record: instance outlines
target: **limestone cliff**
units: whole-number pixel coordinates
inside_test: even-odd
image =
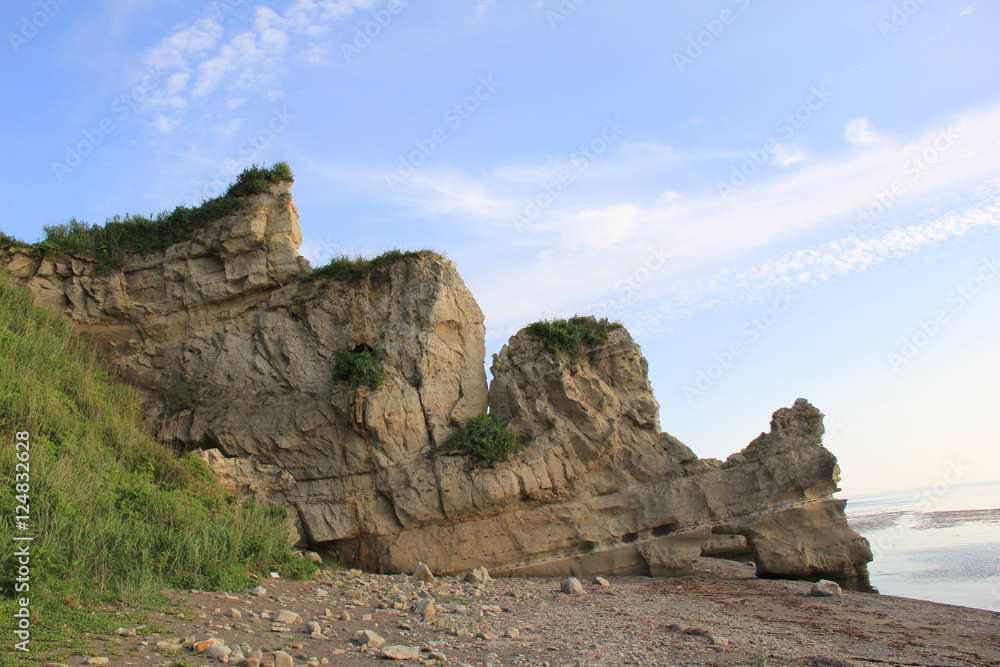
[[[493,360],[493,384],[486,390],[483,314],[449,260],[432,253],[413,253],[349,279],[315,278],[297,252],[301,237],[287,182],[270,194],[248,198],[248,208],[197,231],[192,238],[144,256],[129,255],[121,267],[102,273],[85,257],[42,258],[30,250],[8,249],[3,262],[31,290],[39,304],[66,314],[105,354],[111,367],[148,396],[147,416],[158,438],[184,449],[199,449],[224,480],[261,500],[291,504],[300,519],[306,541],[348,564],[386,572],[409,571],[422,560],[436,572],[458,572],[483,565],[500,574],[625,573],[667,575],[689,572],[694,559],[726,539],[748,546],[762,576],[841,577],[863,574],[871,555],[866,542],[846,525],[842,501],[831,498],[838,478],[835,458],[821,446],[822,416],[804,400],[775,413],[771,430],[725,462],[702,460],[661,429],[641,350],[623,328],[578,359],[550,353],[527,331],[518,332]],[[488,408],[527,444],[512,460],[489,466],[471,464],[465,457],[432,452],[460,423]],[[375,388],[349,386],[333,372],[339,352],[371,349],[385,368],[386,379]]]

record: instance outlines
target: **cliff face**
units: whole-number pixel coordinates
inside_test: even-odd
[[[613,331],[607,343],[576,359],[550,354],[526,330],[517,334],[493,360],[494,381],[486,394],[483,315],[450,261],[428,252],[407,256],[353,279],[306,278],[307,264],[296,254],[301,238],[295,209],[285,183],[272,194],[251,197],[249,207],[198,232],[194,238],[143,257],[128,256],[122,268],[98,276],[88,259],[41,260],[22,250],[3,254],[7,268],[31,290],[39,304],[66,314],[106,355],[110,365],[149,396],[147,418],[160,440],[200,451],[224,480],[258,499],[289,504],[298,512],[306,540],[346,563],[384,572],[409,571],[421,560],[437,572],[457,572],[484,564],[499,574],[627,573],[665,575],[686,573],[702,551],[727,540],[750,548],[762,576],[844,577],[862,573],[871,557],[866,541],[846,526],[842,501],[831,499],[838,479],[835,458],[821,446],[822,416],[804,400],[775,413],[771,431],[727,461],[703,460],[661,429],[641,350],[623,329]],[[460,423],[488,408],[528,444],[511,462],[475,467],[462,456],[431,453]],[[347,386],[333,371],[338,352],[371,348],[384,366],[387,379],[374,389]]]

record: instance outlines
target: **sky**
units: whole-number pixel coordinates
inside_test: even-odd
[[[285,160],[292,166],[304,240],[301,251],[316,267],[341,254],[370,256],[389,249],[434,249],[453,260],[487,317],[487,363],[513,333],[534,320],[591,313],[623,322],[644,350],[665,428],[704,457],[726,458],[767,429],[771,412],[805,396],[827,415],[826,444],[840,459],[843,495],[1000,479],[1000,307],[1000,5],[976,0],[839,0],[835,2],[611,2],[595,0],[223,0],[11,0],[0,7],[3,151],[0,229],[28,242],[43,238],[43,227],[75,218],[98,224],[114,214],[156,212],[218,196],[245,166]]]

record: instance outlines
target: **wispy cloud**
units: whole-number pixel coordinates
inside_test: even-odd
[[[1000,141],[1000,103],[944,121],[940,126],[909,137],[886,136],[857,152],[825,158],[814,156],[798,170],[775,173],[742,189],[738,196],[724,203],[709,190],[671,188],[671,195],[663,197],[663,175],[650,179],[650,164],[664,165],[668,155],[671,173],[683,172],[706,157],[673,149],[627,146],[597,162],[548,207],[532,224],[516,230],[510,215],[524,206],[524,193],[538,190],[559,160],[535,165],[499,166],[480,175],[425,167],[392,197],[374,173],[366,182],[382,190],[385,201],[441,223],[453,222],[467,230],[472,219],[484,243],[501,243],[521,248],[502,285],[486,282],[475,287],[484,310],[498,323],[522,319],[526,313],[549,313],[566,305],[615,298],[616,287],[654,247],[666,247],[674,259],[643,287],[643,293],[654,297],[675,279],[759,253],[767,248],[826,237],[833,245],[783,260],[785,279],[800,262],[799,279],[820,280],[849,271],[859,271],[896,253],[916,252],[926,244],[966,233],[972,227],[953,217],[932,223],[898,227],[896,211],[917,208],[935,193],[978,186],[997,176],[995,157]],[[886,192],[894,192],[888,213],[869,229],[871,239],[838,240],[860,213],[873,207]],[[647,193],[633,184],[659,184]],[[995,208],[985,209],[993,221]]]
[[[493,4],[494,0],[478,0],[475,10],[476,17],[479,18],[483,16],[486,12],[488,10],[489,6]]]
[[[228,108],[236,108],[248,95],[259,94],[271,102],[281,97],[281,75],[289,55],[311,64],[327,64],[328,48],[316,41],[337,23],[349,17],[357,10],[373,6],[376,0],[297,0],[280,13],[265,5],[255,6],[248,25],[224,25],[215,18],[204,18],[180,27],[146,52],[143,63],[157,73],[167,83],[152,94],[147,102],[158,114],[152,122],[161,131],[178,125],[174,117],[183,113],[193,104],[221,95]],[[289,53],[294,45],[295,53]]]
[[[782,167],[787,167],[798,163],[806,159],[807,155],[806,151],[797,144],[793,143],[777,143],[773,159],[775,164]]]
[[[868,118],[864,117],[848,121],[845,126],[845,138],[851,143],[857,145],[862,145],[875,143],[880,138],[872,127]]]

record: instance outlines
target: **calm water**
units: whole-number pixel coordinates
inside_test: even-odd
[[[872,585],[881,593],[991,610],[1000,612],[1000,482],[988,482],[849,497],[847,512],[850,524],[870,541],[875,558],[869,565]]]

